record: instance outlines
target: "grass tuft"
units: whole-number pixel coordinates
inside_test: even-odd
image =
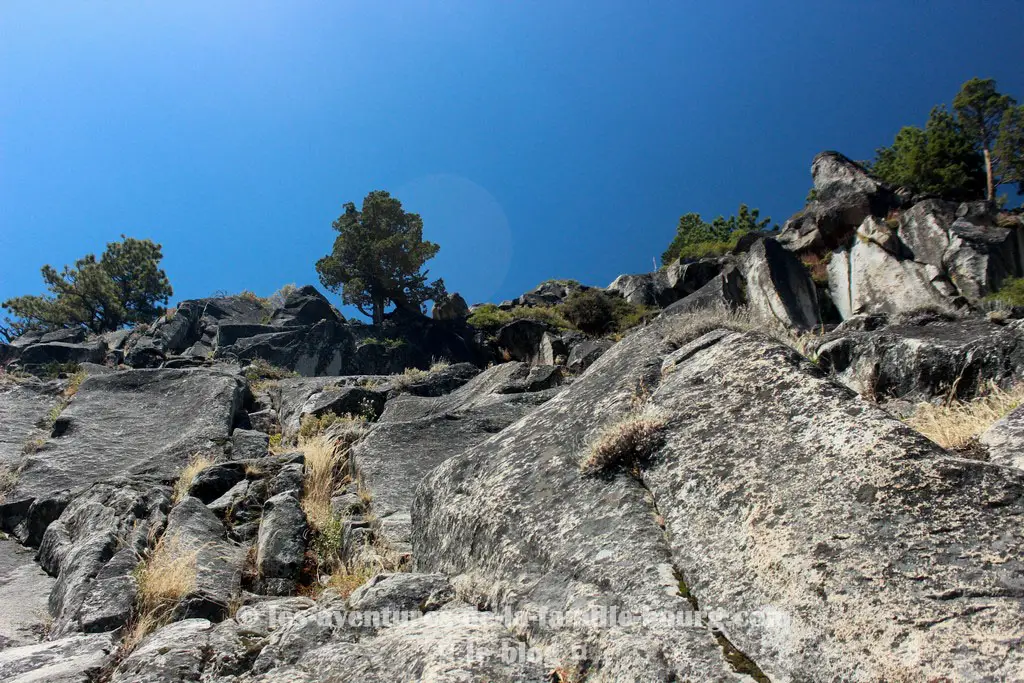
[[[183,598],[196,589],[196,565],[198,549],[188,549],[176,538],[165,537],[160,539],[149,554],[136,568],[135,575],[138,584],[136,617],[123,641],[121,651],[124,655],[129,653],[150,633],[171,621]]]
[[[663,431],[667,425],[664,418],[648,411],[638,413],[631,413],[619,421],[602,429],[595,440],[591,445],[587,456],[580,465],[580,471],[584,474],[597,474],[610,472],[621,467],[632,469],[652,455],[663,443]]]
[[[215,464],[213,460],[207,456],[198,454],[193,456],[188,465],[183,469],[174,485],[172,497],[173,502],[177,503],[186,497],[193,480],[199,473]]]
[[[941,405],[925,403],[919,404],[912,415],[905,420],[907,424],[947,450],[963,450],[971,447],[982,433],[1007,414],[1024,403],[1024,383],[1005,390],[992,383],[984,396],[966,402],[948,401]]]

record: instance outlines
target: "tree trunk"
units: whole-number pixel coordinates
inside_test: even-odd
[[[992,163],[991,154],[988,147],[984,145],[983,151],[986,173],[987,186],[986,187],[988,201],[994,201],[994,185]]]
[[[385,299],[383,296],[377,293],[372,293],[372,320],[374,327],[382,324],[384,319]]]

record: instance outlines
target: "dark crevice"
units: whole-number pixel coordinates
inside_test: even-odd
[[[724,658],[733,671],[750,677],[758,683],[772,683],[768,677],[751,658],[734,645],[717,627],[710,626],[711,633],[719,644]],[[695,613],[700,611],[698,600],[689,588],[682,570],[673,562],[672,567],[674,576],[677,580],[679,595],[688,601]],[[645,499],[649,501],[655,520],[664,520],[659,510],[655,496],[642,477],[642,472],[634,470],[633,477],[645,492]],[[665,527],[659,524],[660,529],[668,547],[671,549],[669,534]]]

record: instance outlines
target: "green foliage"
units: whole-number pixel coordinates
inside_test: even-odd
[[[1009,278],[1003,281],[999,289],[985,297],[987,300],[1000,302],[1010,306],[1024,306],[1024,278]]]
[[[423,224],[420,215],[403,211],[401,202],[385,191],[372,191],[365,197],[361,210],[357,210],[354,203],[345,204],[343,214],[331,225],[338,234],[331,253],[315,263],[321,283],[331,291],[340,292],[344,303],[354,306],[376,324],[382,323],[386,306],[393,303],[398,306],[421,310],[425,301],[442,299],[447,296],[443,281],[439,279],[429,284],[423,265],[437,254],[439,246],[422,238]]]
[[[274,381],[290,377],[298,376],[296,372],[291,371],[273,365],[261,358],[255,358],[245,370],[245,377],[253,388],[257,388],[262,383],[269,380]]]
[[[994,162],[994,173],[998,176],[1000,185],[1017,184],[1017,194],[1024,194],[1024,105],[1008,108],[1002,118],[999,134],[995,142],[992,154]]]
[[[615,308],[611,296],[601,291],[592,289],[573,293],[569,296],[561,306],[564,317],[576,328],[588,334],[602,334],[615,331]]]
[[[953,116],[943,107],[934,107],[924,129],[908,126],[899,131],[892,146],[877,149],[872,171],[882,180],[893,185],[909,187],[921,192],[936,194],[952,199],[963,200],[975,199],[983,195],[985,179],[983,158],[975,150],[970,138],[963,131]]]
[[[687,213],[680,218],[675,237],[662,256],[662,263],[667,265],[680,258],[693,259],[724,254],[736,246],[741,236],[750,232],[768,229],[771,223],[771,218],[760,219],[758,209],[750,209],[744,204],[740,204],[737,215],[726,218],[720,216],[710,223],[705,222],[698,213]]]
[[[612,295],[600,290],[592,289],[571,294],[559,308],[565,319],[582,332],[593,335],[622,333],[646,320],[653,312],[646,307],[630,303],[621,297]]]
[[[495,304],[487,303],[476,308],[467,319],[468,324],[479,329],[491,329],[498,328],[514,320],[510,312],[499,309]]]
[[[139,240],[122,235],[122,241],[109,243],[101,257],[89,254],[59,271],[48,264],[42,268],[42,276],[50,295],[27,295],[4,301],[2,305],[15,318],[8,320],[8,336],[15,336],[31,329],[50,330],[66,327],[84,326],[96,333],[116,330],[127,325],[151,322],[161,315],[172,291],[165,273],[158,265],[162,258],[161,246],[147,239]]]
[[[1020,158],[1022,138],[1020,130],[1021,116],[1014,98],[998,92],[994,79],[980,79],[975,77],[963,84],[952,103],[962,130],[970,138],[976,149],[984,155],[986,163],[987,185],[986,198],[994,200],[995,188],[1001,185],[1021,181],[1019,164],[1015,166],[1014,160]],[[1009,124],[1004,135],[1003,127],[1004,121]]]

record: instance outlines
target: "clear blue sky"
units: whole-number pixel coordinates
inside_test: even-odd
[[[389,189],[424,218],[426,235],[443,246],[430,271],[472,302],[510,298],[553,276],[606,286],[619,273],[647,271],[672,237],[679,214],[695,210],[710,218],[747,202],[780,223],[803,205],[813,154],[827,148],[866,159],[904,124],[922,124],[933,104],[950,100],[961,82],[975,75],[995,77],[1002,90],[1024,100],[1024,2],[1017,0],[802,2],[579,1],[267,2],[196,1],[111,3],[4,0],[0,6],[0,298],[41,291],[40,265],[68,263],[125,233],[162,242],[176,301],[224,290],[269,294],[284,283],[317,283],[313,264],[333,243],[331,223],[347,200],[358,202],[370,189]]]

